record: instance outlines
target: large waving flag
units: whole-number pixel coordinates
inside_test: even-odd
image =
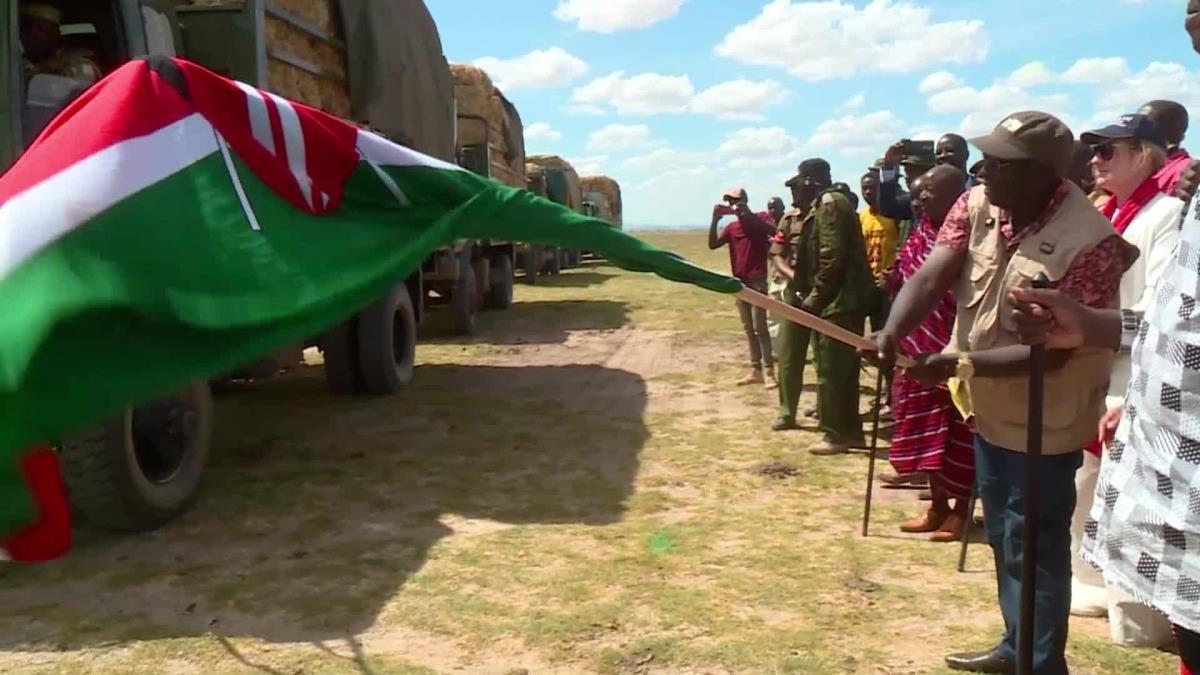
[[[48,502],[34,496],[33,485],[54,486],[53,480],[31,480],[30,468],[54,469],[28,460],[45,452],[22,453],[188,382],[228,370],[279,347],[315,335],[377,299],[390,285],[412,273],[433,250],[459,239],[503,239],[598,251],[619,266],[732,294],[742,287],[735,279],[713,274],[590,218],[400,146],[321,112],[225,78],[183,60],[152,59],[132,62],[97,84],[58,117],[0,182],[0,464],[0,535],[46,519]]]

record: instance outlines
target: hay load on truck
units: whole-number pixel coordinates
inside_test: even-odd
[[[458,163],[466,169],[506,185],[519,188],[527,188],[523,124],[516,108],[493,83],[486,71],[470,65],[451,64],[457,114]],[[507,309],[512,305],[516,246],[513,242],[486,240],[474,242],[472,260],[478,291],[485,307],[491,309]]]
[[[572,165],[565,159],[557,155],[549,154],[539,154],[528,157],[528,164],[532,165],[544,180],[546,197],[579,213],[585,213],[583,202],[580,177]],[[570,268],[578,266],[581,258],[581,251],[574,249],[553,251],[545,257],[549,259],[544,262],[546,269],[555,274],[562,268]]]
[[[74,68],[55,73],[39,72],[24,80],[17,22],[43,21],[36,34],[57,37],[57,52],[83,56],[89,68],[105,75],[131,59],[153,56],[179,56],[246,83],[357,122],[427,154],[452,162],[456,153],[453,86],[437,28],[422,0],[245,0],[241,1],[183,0],[58,0],[55,12],[23,12],[20,0],[0,0],[0,25],[6,26],[10,46],[0,54],[0,113],[7,118],[0,128],[0,160],[7,169],[39,131],[92,83]],[[124,531],[143,531],[158,528],[183,513],[195,499],[209,455],[213,414],[209,384],[201,380],[164,399],[128,410],[98,427],[57,443],[71,505],[96,525]],[[349,394],[390,394],[403,389],[413,375],[417,323],[423,314],[425,292],[420,271],[396,283],[383,299],[307,343],[324,351],[327,381],[334,392]],[[438,252],[452,264],[469,259],[469,249]],[[279,352],[295,359],[303,345]]]
[[[618,183],[610,177],[601,175],[582,176],[581,181],[584,209],[587,214],[605,221],[618,230],[623,230],[622,205],[620,187]],[[591,252],[585,251],[583,255],[591,255]]]

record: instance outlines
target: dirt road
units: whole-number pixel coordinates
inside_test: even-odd
[[[150,536],[120,537],[85,530],[69,559],[42,567],[0,567],[0,672],[203,673],[548,673],[937,673],[945,650],[987,646],[999,633],[989,553],[976,544],[965,575],[953,571],[957,548],[901,537],[894,527],[918,508],[912,493],[879,492],[871,538],[858,537],[866,457],[814,458],[803,450],[816,439],[811,429],[775,435],[766,429],[775,411],[772,391],[729,386],[743,371],[742,339],[730,299],[601,265],[590,265],[535,288],[520,287],[512,311],[485,316],[478,339],[455,340],[436,319],[426,326],[414,387],[395,399],[344,400],[326,395],[320,367],[306,367],[276,380],[235,385],[220,395],[215,461],[198,504],[184,519]],[[1070,655],[1076,673],[1168,673],[1170,657],[1111,647],[1103,621],[1074,621]],[[715,268],[725,264],[694,234],[662,234],[651,238]]]

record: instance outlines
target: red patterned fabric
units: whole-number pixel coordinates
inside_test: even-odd
[[[956,409],[946,387],[926,387],[911,379],[902,370],[896,372],[892,401],[895,424],[889,458],[894,469],[900,474],[923,472],[936,473],[941,479],[952,497],[969,497],[974,481],[973,433]],[[947,293],[919,327],[901,341],[900,348],[906,354],[912,356],[941,351],[949,341],[956,314],[956,303],[952,293]],[[915,274],[938,241],[938,227],[924,217],[910,235],[898,257],[890,286],[896,289]]]
[[[1095,307],[1106,307],[1115,296],[1126,265],[1126,247],[1120,236],[1115,234],[1086,252],[1079,255],[1063,277],[1051,285],[1083,303]],[[1010,214],[1001,209],[999,220],[1000,231],[1009,252],[1013,251],[1023,239],[1040,230],[1061,205],[1072,188],[1070,183],[1064,181],[1047,207],[1029,226],[1019,231],[1014,230]],[[937,244],[956,250],[967,250],[971,227],[967,204],[968,192],[952,207],[938,234]]]

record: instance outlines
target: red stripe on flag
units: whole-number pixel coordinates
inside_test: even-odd
[[[145,61],[139,60],[128,63],[85,92],[52,121],[29,148],[38,152],[26,152],[0,180],[0,204],[36,185],[87,157],[126,140],[148,135],[197,112],[177,90],[153,71]]]
[[[56,452],[51,447],[40,447],[20,457],[21,469],[34,500],[37,512],[37,520],[31,525],[11,536],[0,539],[0,549],[4,549],[11,560],[19,562],[41,562],[59,558],[67,552],[71,545],[71,530],[69,506]]]
[[[288,163],[286,143],[290,136],[275,102],[268,97],[267,107],[276,147],[274,154],[255,139],[251,128],[246,93],[232,81],[193,63],[176,59],[188,83],[188,87],[197,108],[229,144],[233,152],[265,183],[288,202],[305,211],[319,213],[336,210],[340,204],[344,186],[360,161],[357,150],[358,131],[357,127],[317,109],[291,102],[299,121],[301,139],[291,135],[291,141],[303,143],[306,169],[310,180],[313,194],[323,193],[329,196],[328,206],[316,197],[312,208],[307,204],[297,177]]]

